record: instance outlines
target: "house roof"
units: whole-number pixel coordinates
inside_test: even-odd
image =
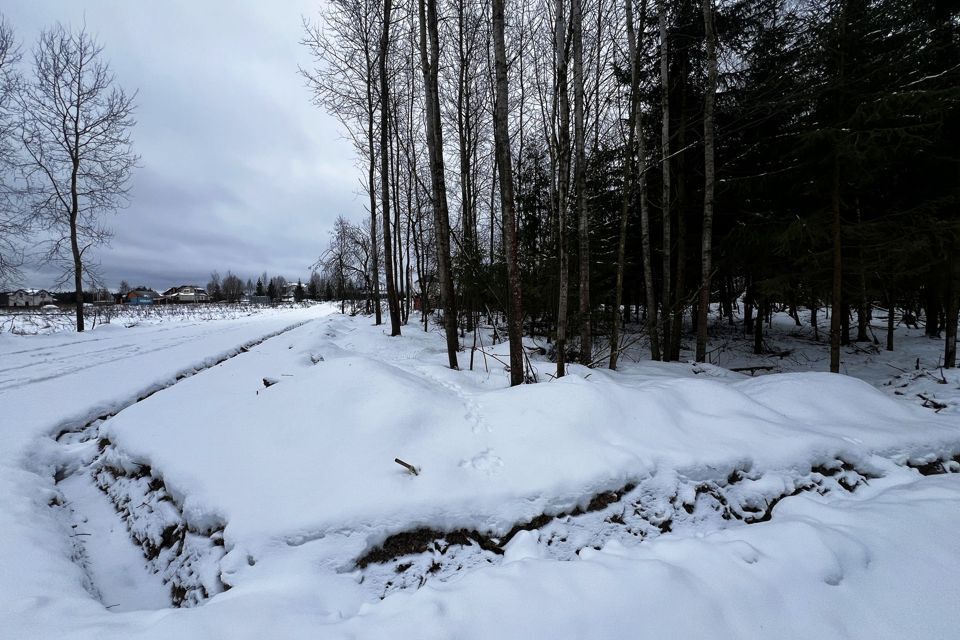
[[[20,293],[27,295],[40,295],[44,294],[48,295],[52,295],[50,292],[44,289],[28,288],[23,288],[15,290],[0,292],[0,294],[7,295],[14,295]]]
[[[169,288],[163,292],[162,297],[171,298],[183,295],[186,296],[204,296],[208,295],[205,288],[195,285],[180,285]]]
[[[195,285],[181,285],[179,286],[172,287],[164,292],[164,295],[173,295],[179,293],[198,293],[205,294],[206,290],[202,287]]]
[[[127,294],[127,298],[133,295],[136,297],[160,297],[160,294],[156,291],[151,289],[143,288],[138,288],[130,290]]]

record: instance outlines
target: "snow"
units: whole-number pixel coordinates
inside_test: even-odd
[[[179,323],[192,323],[245,318],[258,315],[270,315],[287,310],[303,307],[311,303],[286,304],[277,306],[243,305],[223,303],[141,305],[87,304],[85,314],[87,330],[110,328],[129,328],[134,326]],[[0,338],[6,333],[14,335],[46,335],[62,332],[71,332],[75,330],[76,322],[75,312],[68,306],[45,305],[41,308],[22,308],[14,310],[0,309]]]
[[[46,634],[31,630],[49,602],[65,603],[71,611],[103,611],[103,605],[82,589],[90,579],[70,558],[78,553],[68,525],[48,505],[60,499],[53,480],[57,467],[73,468],[81,461],[50,439],[62,430],[81,427],[99,416],[110,414],[194,371],[237,352],[241,346],[330,312],[325,306],[261,314],[240,319],[125,328],[107,325],[86,333],[33,336],[0,335],[0,408],[2,412],[2,445],[0,449],[0,581],[0,593],[5,594],[0,609],[0,622],[12,615],[26,621],[24,632],[9,637],[42,637]]]
[[[365,532],[367,546],[400,530],[426,525],[435,529],[479,528],[497,534],[538,515],[569,510],[586,497],[670,468],[686,475],[725,476],[738,466],[760,471],[788,468],[805,470],[838,456],[856,462],[876,453],[902,461],[933,452],[950,458],[960,452],[957,424],[887,397],[861,381],[824,374],[790,374],[737,381],[711,379],[647,380],[637,374],[628,382],[599,371],[586,380],[578,375],[521,389],[485,388],[483,379],[432,365],[388,363],[327,347],[359,336],[342,328],[352,322],[335,318],[321,326],[307,325],[256,350],[256,357],[234,359],[131,408],[111,421],[102,433],[136,461],[161,470],[166,485],[183,498],[184,512],[202,517],[212,512],[227,523],[226,540],[258,555],[273,538],[319,536],[343,528]],[[415,478],[393,462],[396,456],[422,468]],[[304,492],[305,486],[348,487],[349,491]],[[270,375],[281,381],[265,390],[261,380]],[[325,361],[313,365],[310,353],[325,353]]]
[[[79,472],[62,481],[59,486],[68,504],[83,504],[85,516],[72,527],[74,536],[82,536],[86,563],[101,600],[107,608],[117,611],[129,611],[145,609],[161,609],[169,606],[169,590],[157,575],[148,572],[140,548],[133,543],[123,522],[117,518],[109,499],[97,489],[87,472]]]
[[[773,522],[704,534],[660,539],[630,549],[612,543],[598,551],[585,549],[579,561],[563,563],[526,557],[437,587],[427,586],[413,594],[397,594],[348,621],[347,627],[358,636],[440,638],[538,637],[607,638],[637,637],[758,638],[861,637],[865,638],[954,637],[956,626],[956,604],[960,589],[956,586],[957,542],[948,535],[930,536],[928,526],[943,534],[960,520],[957,476],[891,487],[866,501],[845,498],[835,503],[804,495],[783,504]]]
[[[1,337],[0,404],[17,419],[5,423],[0,470],[0,626],[13,637],[181,638],[338,637],[623,637],[626,628],[639,637],[950,637],[960,621],[956,576],[960,568],[960,474],[923,477],[911,467],[935,461],[960,471],[960,422],[953,410],[936,411],[855,378],[812,372],[746,377],[712,365],[627,363],[621,373],[573,366],[569,377],[511,389],[494,358],[474,371],[447,370],[441,335],[406,326],[403,338],[390,338],[367,318],[342,316],[323,306],[244,318],[123,328],[108,326],[85,335]],[[427,539],[386,562],[357,563],[393,536],[420,530]],[[170,584],[181,585],[192,608],[168,609]],[[952,385],[941,385],[939,397],[953,403]],[[393,461],[395,457],[417,466],[415,476]],[[486,338],[488,356],[505,352]],[[49,436],[87,426],[54,442]],[[243,351],[238,347],[283,332]]]

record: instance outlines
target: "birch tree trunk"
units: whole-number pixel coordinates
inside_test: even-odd
[[[521,287],[517,259],[517,244],[514,202],[514,193],[508,122],[508,86],[505,41],[504,8],[505,0],[493,0],[493,31],[496,87],[494,116],[495,152],[500,181],[500,189],[502,216],[502,233],[507,274],[507,283],[509,303],[508,332],[510,347],[510,368],[511,386],[522,384],[525,380],[522,339],[523,312]]]
[[[591,314],[590,295],[590,255],[589,218],[586,198],[585,159],[585,136],[584,115],[585,103],[583,49],[582,35],[583,29],[582,0],[571,0],[572,6],[571,12],[574,77],[574,138],[575,160],[574,187],[578,213],[579,292],[580,340],[579,360],[582,365],[589,365],[592,361]]]
[[[630,210],[634,194],[635,143],[639,102],[639,82],[637,52],[637,42],[633,11],[633,0],[624,0],[628,51],[631,68],[630,99],[627,121],[627,139],[624,155],[624,173],[620,223],[617,252],[617,265],[611,333],[609,345],[610,353],[608,364],[608,369],[615,370],[618,364],[620,328],[622,318],[621,307],[623,303],[623,283],[626,264],[626,239]]]
[[[958,318],[960,314],[960,292],[957,287],[960,283],[960,262],[957,258],[958,245],[955,240],[951,246],[952,250],[948,253],[946,278],[947,282],[945,289],[946,295],[945,342],[944,367],[949,369],[956,368],[957,353],[956,344],[957,340]]]
[[[707,62],[707,84],[705,88],[704,108],[704,200],[701,251],[701,280],[697,318],[696,361],[704,363],[706,355],[711,283],[715,177],[714,126],[714,112],[717,77],[716,43],[713,22],[712,0],[702,0],[703,14],[705,30]]]
[[[399,336],[401,332],[401,320],[394,275],[394,268],[391,229],[390,202],[390,123],[389,80],[387,70],[387,58],[389,49],[392,0],[384,0],[383,21],[379,51],[380,95],[380,153],[381,205],[383,228],[384,263],[388,302],[391,319],[391,336]]]
[[[564,0],[555,0],[554,51],[556,72],[555,85],[555,101],[558,106],[557,145],[557,233],[559,272],[556,350],[557,356],[557,377],[565,376],[568,304],[569,292],[569,270],[566,228],[569,203],[570,148],[569,131],[569,103],[567,79],[567,70],[568,58],[566,40],[567,27],[564,9]]]
[[[661,89],[661,103],[662,117],[661,130],[662,196],[661,206],[663,227],[662,267],[662,314],[660,322],[663,349],[662,354],[665,361],[670,360],[671,340],[671,331],[673,319],[673,313],[671,281],[672,262],[671,257],[671,227],[672,223],[670,209],[670,127],[668,33],[666,0],[658,0],[660,43]]]
[[[377,157],[375,139],[375,103],[373,89],[373,63],[369,50],[372,46],[364,48],[367,68],[371,70],[365,87],[367,102],[367,144],[369,152],[368,177],[368,189],[370,214],[371,262],[371,278],[373,285],[372,299],[375,316],[375,325],[380,325],[382,321],[382,310],[380,298],[379,275],[379,248],[377,224],[376,183],[376,167]]]
[[[457,353],[460,347],[457,332],[457,313],[451,265],[450,240],[450,229],[444,166],[442,134],[438,88],[439,43],[437,7],[435,0],[419,1],[421,63],[423,68],[426,105],[427,137],[430,162],[434,217],[437,242],[437,265],[440,279],[441,301],[444,312],[444,324],[449,365],[451,369],[458,369]]]
[[[833,182],[831,192],[832,224],[831,229],[833,248],[833,263],[830,336],[830,372],[839,373],[840,367],[840,349],[843,311],[842,306],[842,241],[839,185],[840,177],[839,159],[835,152],[833,176]]]

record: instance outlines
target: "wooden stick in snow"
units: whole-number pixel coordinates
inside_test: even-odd
[[[398,458],[395,458],[395,462],[400,465],[406,468],[412,475],[418,476],[419,472],[417,468],[410,464]]]

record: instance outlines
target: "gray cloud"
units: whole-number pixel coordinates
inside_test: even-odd
[[[300,46],[301,16],[315,17],[319,4],[315,1],[203,0],[132,1],[128,0],[7,0],[2,10],[28,52],[42,27],[58,22],[86,26],[99,40],[121,86],[139,91],[135,147],[142,158],[132,184],[130,206],[109,221],[115,235],[110,247],[102,248],[97,255],[107,285],[115,288],[121,279],[160,288],[185,282],[205,282],[212,269],[254,278],[263,270],[290,278],[302,277],[325,245],[336,215],[363,216],[364,199],[357,196],[360,176],[351,144],[344,139],[335,120],[312,105],[296,66],[311,64],[306,51]],[[47,287],[52,276],[48,268],[36,267],[23,284]]]

